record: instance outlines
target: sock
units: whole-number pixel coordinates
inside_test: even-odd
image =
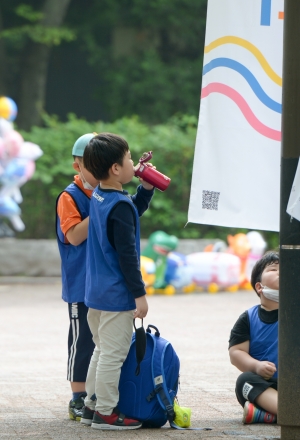
[[[258,408],[254,405],[252,403],[248,403],[247,407],[246,405],[247,411],[247,415],[246,413],[244,422],[248,424],[251,423],[276,423],[276,416],[268,412]]]
[[[86,396],[86,392],[84,391],[80,391],[82,392],[73,392],[72,395],[72,400],[76,400],[83,395]]]

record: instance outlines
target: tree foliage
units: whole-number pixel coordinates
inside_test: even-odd
[[[196,118],[187,116],[174,117],[165,124],[150,126],[144,124],[136,117],[120,119],[113,123],[98,122],[90,123],[84,120],[79,120],[73,115],[69,115],[68,123],[63,123],[54,118],[46,118],[47,128],[34,127],[30,133],[22,132],[25,139],[29,139],[41,146],[45,154],[36,162],[36,171],[32,180],[26,184],[22,190],[24,201],[22,205],[22,216],[27,228],[21,235],[25,237],[55,237],[54,225],[55,201],[57,196],[72,180],[74,173],[72,165],[71,149],[76,139],[84,133],[107,131],[117,133],[122,136],[128,141],[133,159],[136,164],[144,151],[153,150],[153,162],[157,169],[170,176],[173,181],[165,194],[157,191],[153,200],[151,208],[144,216],[142,231],[145,237],[158,228],[184,236],[198,235],[190,229],[184,229],[187,220],[187,216],[193,156],[193,149],[196,133]],[[132,183],[127,185],[129,192],[133,193],[139,182],[136,178]],[[44,219],[40,224],[40,218]]]
[[[48,67],[52,45],[59,45],[63,40],[70,41],[74,39],[74,34],[71,30],[61,26],[68,7],[71,0],[33,0],[34,5],[14,0],[2,0],[0,8],[0,62],[1,66],[0,73],[0,94],[7,95],[16,99],[19,107],[18,124],[25,129],[30,129],[32,125],[40,125],[42,121],[42,113],[44,110]]]
[[[41,114],[51,108],[50,113],[58,114],[61,119],[66,119],[66,112],[74,112],[72,96],[79,95],[80,115],[93,120],[100,115],[91,118],[90,108],[95,108],[95,104],[102,109],[101,119],[112,121],[127,116],[137,115],[145,122],[162,123],[176,113],[198,114],[207,0],[152,0],[145,2],[141,0],[90,0],[87,7],[87,0],[2,0],[0,7],[0,92],[15,99],[20,109],[18,124],[27,130],[33,125],[41,125]],[[64,66],[59,81],[63,83],[64,93],[57,88],[57,66]],[[81,93],[77,91],[77,84],[82,89]]]
[[[61,44],[62,41],[72,41],[75,37],[74,32],[70,29],[63,27],[59,28],[55,27],[45,26],[42,23],[45,17],[45,13],[33,9],[30,5],[22,4],[16,7],[15,12],[16,16],[23,18],[26,24],[15,26],[2,30],[0,37],[10,42],[15,48],[24,47],[28,39],[29,39],[36,43],[44,44],[49,46]]]
[[[95,90],[94,99],[104,102],[106,119],[111,120],[136,114],[144,121],[157,123],[162,122],[178,112],[197,115],[200,96],[207,0],[175,0],[171,2],[164,0],[154,0],[145,2],[140,0],[124,0],[120,2],[106,0],[93,4],[86,20],[76,22],[76,28],[79,32],[77,42],[87,55],[89,64],[98,75],[100,84]],[[70,11],[69,20],[74,23],[82,3],[78,1]]]

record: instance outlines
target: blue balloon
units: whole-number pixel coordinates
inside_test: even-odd
[[[19,215],[21,214],[21,210],[16,202],[12,199],[8,197],[4,197],[6,198],[0,198],[0,215],[8,217],[14,215]]]

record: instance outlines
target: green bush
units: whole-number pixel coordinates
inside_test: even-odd
[[[113,123],[105,123],[100,121],[93,123],[77,118],[70,114],[68,120],[65,124],[54,117],[46,117],[44,128],[34,127],[29,133],[21,132],[24,138],[39,145],[45,154],[36,161],[36,171],[32,179],[21,189],[24,199],[21,207],[23,220],[26,226],[25,231],[16,235],[20,238],[55,238],[55,201],[59,193],[72,181],[74,173],[72,166],[73,161],[71,151],[75,140],[83,134],[90,132],[101,132],[106,131],[116,133],[124,137],[129,144],[134,164],[145,151],[153,150],[152,163],[162,172],[172,178],[171,184],[165,193],[156,191],[149,210],[145,213],[141,221],[141,238],[147,238],[151,232],[159,229],[182,238],[219,238],[225,240],[228,234],[234,234],[242,230],[203,225],[198,225],[189,223],[186,228],[192,171],[197,125],[196,117],[187,115],[175,116],[166,123],[152,126],[145,125],[136,117],[119,119]],[[264,236],[268,241],[270,248],[278,245],[278,234],[269,233]],[[139,180],[135,179],[125,187],[132,195],[134,192]]]

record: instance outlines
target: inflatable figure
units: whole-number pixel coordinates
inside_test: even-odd
[[[203,252],[192,253],[187,256],[174,251],[177,247],[178,239],[161,231],[157,231],[150,236],[147,246],[142,253],[141,262],[141,270],[148,294],[158,293],[173,294],[180,288],[183,292],[189,292],[206,290],[212,294],[222,290],[235,292],[239,289],[251,289],[250,281],[251,273],[254,264],[264,254],[266,247],[266,243],[260,233],[256,231],[252,231],[247,234],[240,233],[233,236],[228,236],[229,247],[221,240],[206,247]]]
[[[239,284],[239,288],[244,289],[252,289],[251,285],[247,277],[246,272],[247,260],[250,253],[250,243],[245,233],[239,233],[233,236],[228,234],[227,238],[229,245],[227,252],[235,255],[240,258],[241,264],[241,268]]]
[[[141,255],[140,262],[140,267],[143,280],[145,284],[146,289],[154,284],[155,280],[155,274],[156,268],[155,264],[153,260],[145,256]]]
[[[181,289],[185,293],[189,293],[194,291],[196,287],[193,282],[192,275],[192,267],[187,264],[187,259],[185,255],[180,253],[174,252],[170,252],[167,258],[167,265],[165,273],[165,282],[169,285],[175,286],[175,289]]]
[[[227,248],[227,246],[225,242],[221,240],[215,243],[207,245],[204,249],[204,252],[226,252]]]
[[[229,234],[227,238],[230,247],[226,247],[225,242],[221,241],[206,246],[204,250],[206,252],[222,252],[235,255],[240,258],[241,264],[241,271],[238,286],[241,289],[252,289],[250,282],[252,270],[255,262],[259,260],[265,251],[267,245],[260,233],[256,231],[251,231],[246,234],[240,233],[233,236]]]
[[[186,260],[191,272],[192,280],[195,284],[207,290],[211,293],[214,293],[220,290],[236,291],[238,289],[240,277],[241,263],[239,257],[227,253],[219,252],[200,252],[187,255]]]
[[[246,269],[246,276],[250,283],[252,270],[254,266],[254,265],[263,255],[266,249],[267,245],[267,244],[262,236],[259,232],[255,231],[251,231],[246,234],[250,245],[250,252],[247,260]]]
[[[9,219],[16,231],[24,231],[25,226],[20,216],[21,212],[19,205],[23,200],[20,189],[32,176],[35,170],[35,162],[43,153],[39,146],[30,142],[25,142],[22,136],[18,132],[14,130],[12,122],[15,118],[17,113],[17,107],[11,99],[6,97],[0,97],[0,217],[5,217]],[[1,231],[6,231],[10,228],[1,228]],[[1,233],[7,235],[11,236],[12,234]]]
[[[167,256],[171,251],[175,250],[178,244],[178,240],[177,237],[169,235],[162,231],[156,231],[149,236],[149,240],[146,248],[142,251],[142,255],[151,259],[155,262],[156,271],[155,272],[155,281],[152,288],[147,290],[149,294],[153,293],[174,294],[175,290],[174,286],[168,285],[165,280],[165,275],[167,263]]]

